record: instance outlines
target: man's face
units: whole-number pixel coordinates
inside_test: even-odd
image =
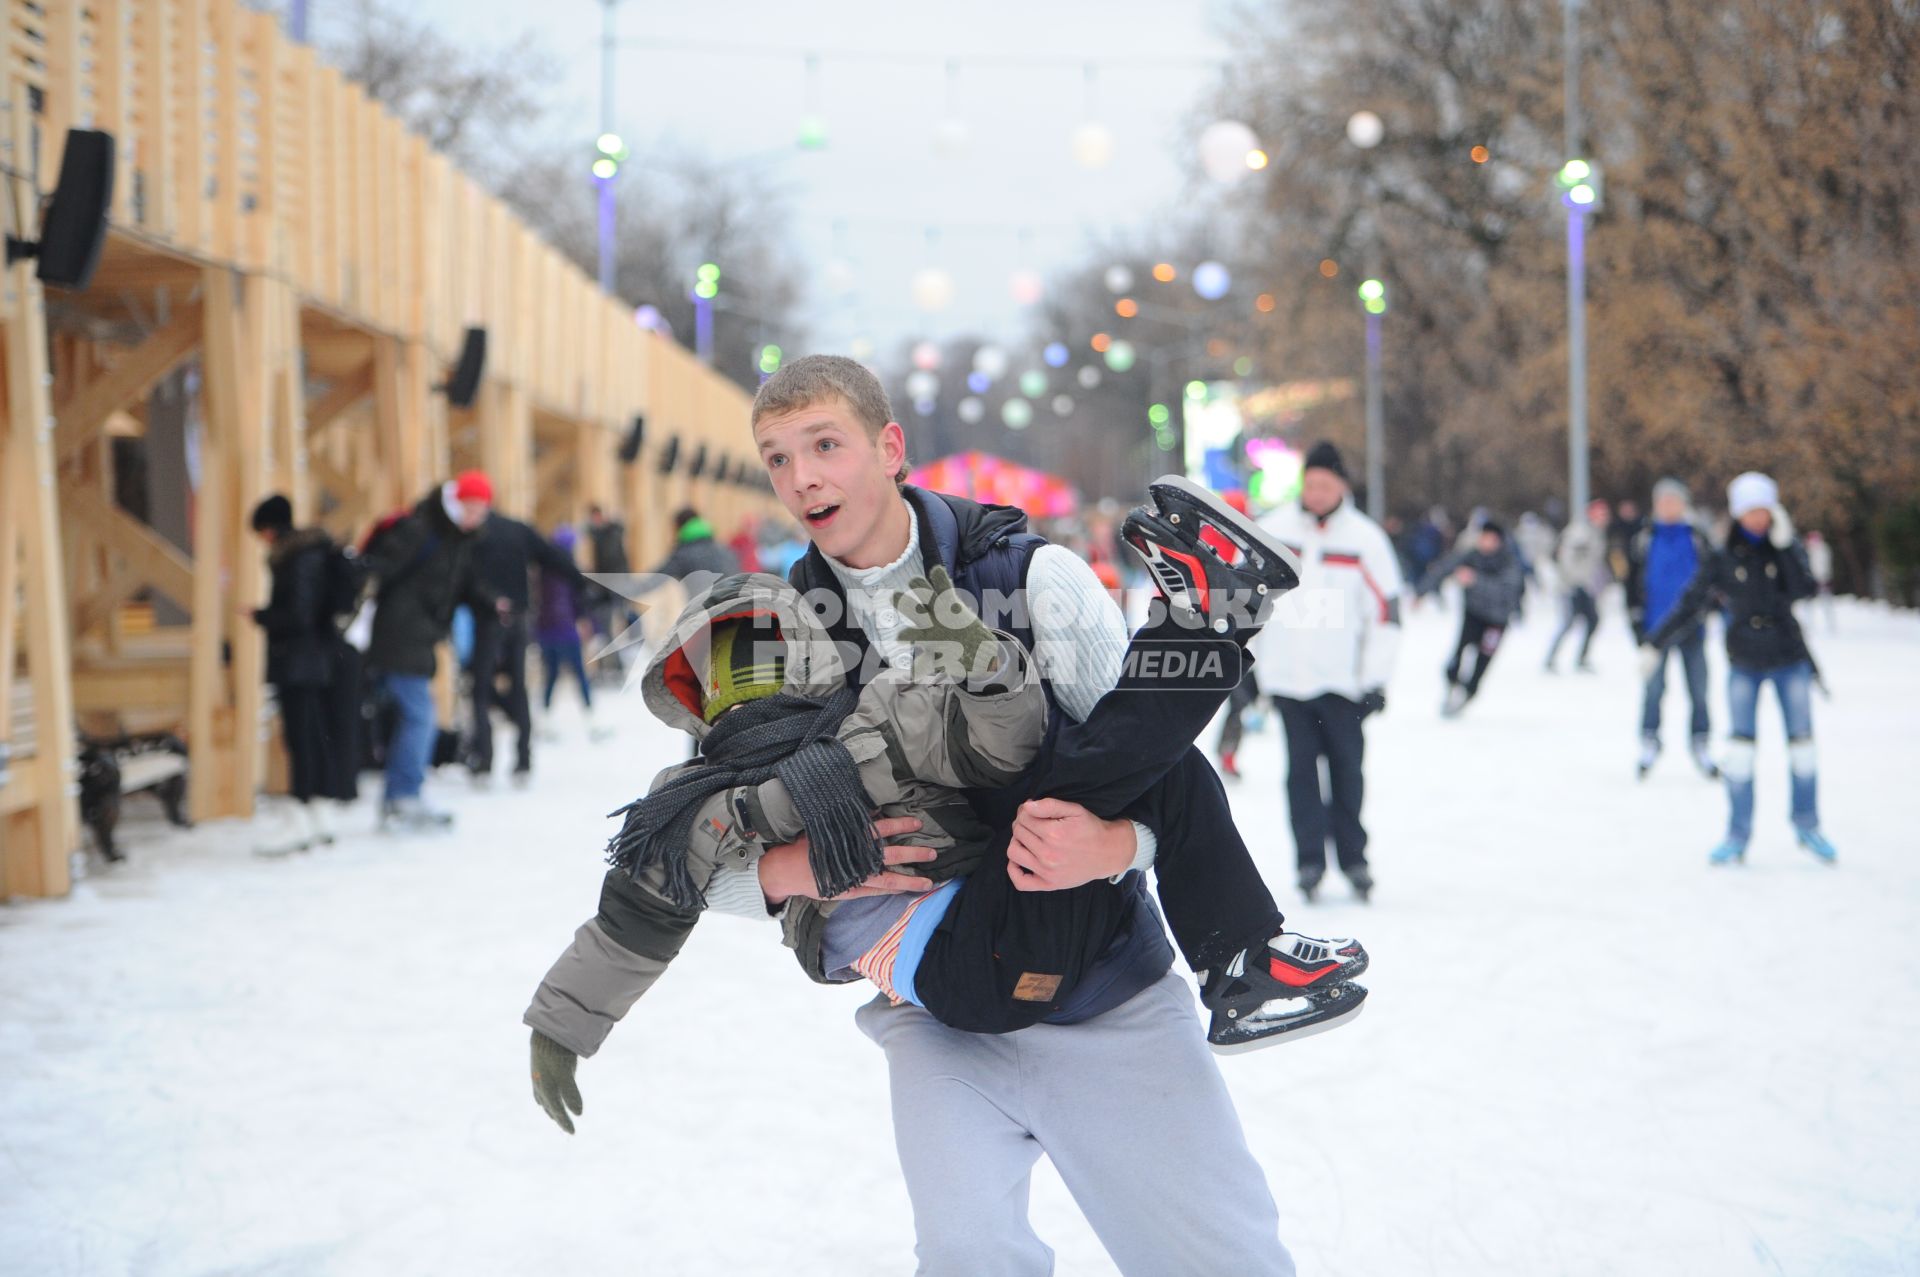
[[[822,553],[852,567],[879,566],[892,561],[903,549],[909,515],[893,478],[905,458],[904,431],[891,421],[872,439],[845,402],[836,397],[783,414],[764,416],[754,428],[755,441],[780,501]]]
[[[1347,493],[1347,485],[1332,471],[1316,467],[1303,471],[1301,499],[1303,508],[1311,515],[1322,517],[1334,510]]]
[[[490,510],[490,503],[476,500],[464,500],[456,503],[460,510],[459,526],[462,530],[470,532],[476,530],[485,521]]]
[[[1607,528],[1611,521],[1611,513],[1605,502],[1592,502],[1588,508],[1588,519],[1591,526],[1601,529]]]
[[[1479,533],[1477,544],[1481,553],[1488,555],[1495,554],[1500,548],[1503,542],[1502,536],[1496,532],[1484,529]]]
[[[1674,524],[1682,522],[1686,515],[1686,501],[1675,493],[1661,493],[1654,501],[1654,513],[1656,521],[1663,524]]]

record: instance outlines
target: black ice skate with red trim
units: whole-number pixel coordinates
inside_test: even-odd
[[[1170,607],[1184,613],[1215,634],[1230,637],[1244,628],[1263,624],[1279,596],[1299,583],[1298,560],[1292,552],[1209,490],[1178,475],[1164,475],[1149,486],[1150,504],[1133,509],[1122,526],[1122,537],[1143,560]],[[1205,528],[1237,550],[1237,561],[1229,565],[1200,535]]]
[[[1368,991],[1351,981],[1369,965],[1365,948],[1352,939],[1323,940],[1284,932],[1264,944],[1242,952],[1220,968],[1202,975],[1202,1000],[1212,1013],[1208,1037],[1216,1053],[1229,1054],[1266,1047],[1333,1028],[1359,1014]]]

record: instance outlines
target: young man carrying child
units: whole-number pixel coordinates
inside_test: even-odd
[[[944,567],[973,600],[1018,603],[1006,627],[1029,653],[1052,711],[1029,788],[972,789],[970,805],[1006,851],[954,889],[919,970],[982,970],[979,954],[940,954],[980,936],[1012,934],[1027,949],[992,982],[915,988],[929,1006],[951,993],[938,1018],[911,1001],[877,1000],[860,1013],[862,1027],[888,1052],[897,1130],[925,1271],[1045,1271],[1049,1254],[1025,1220],[1025,1184],[1033,1159],[1046,1150],[1123,1271],[1291,1272],[1261,1175],[1198,1037],[1189,994],[1167,971],[1166,944],[1134,870],[1163,860],[1162,899],[1222,1025],[1280,999],[1276,957],[1329,973],[1358,958],[1296,950],[1234,830],[1216,777],[1191,742],[1233,682],[1212,692],[1110,692],[1118,681],[1125,627],[1086,566],[1025,532],[1022,516],[898,486],[905,441],[871,375],[848,360],[807,359],[768,382],[756,407],[756,435],[779,494],[815,542],[795,584],[824,586],[848,609],[828,631],[856,652],[876,650],[889,666],[911,665],[915,607],[896,606],[911,579]],[[706,881],[707,903],[728,909],[748,895],[754,914],[777,908],[816,974],[852,975],[895,923],[926,913],[873,893],[899,891],[902,877],[876,865],[872,840],[834,839],[841,860],[816,856],[805,839],[721,862]],[[1256,579],[1177,542],[1171,526],[1196,539],[1200,522],[1231,527],[1179,485],[1159,485],[1136,540],[1177,611],[1204,617],[1235,639],[1234,594],[1247,624],[1257,624]],[[635,908],[616,871],[599,920],[581,933],[588,947],[611,943],[589,929],[624,926]],[[941,1018],[993,1028],[1031,1027],[1002,1037],[958,1032]],[[1013,999],[1024,976],[1060,977],[1058,986]],[[1048,925],[1041,892],[1079,900]],[[908,833],[916,821],[889,819],[883,806],[878,837]],[[1035,959],[1050,947],[1084,959],[1078,969]],[[817,901],[875,868],[881,871],[828,906]],[[1103,908],[1112,916],[1082,928],[1069,912]],[[875,676],[865,661],[842,666],[851,685]],[[1110,1106],[1124,1093],[1131,1120],[1113,1124]],[[935,605],[944,592],[929,585],[916,602]],[[1088,936],[1112,938],[1086,961]],[[1066,795],[1021,804],[1023,791]],[[887,864],[918,857],[888,847]],[[662,965],[670,952],[636,955]]]

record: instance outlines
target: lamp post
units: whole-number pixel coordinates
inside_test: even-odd
[[[1554,181],[1567,216],[1567,270],[1569,369],[1569,517],[1585,509],[1589,499],[1589,461],[1587,397],[1585,241],[1589,214],[1600,207],[1603,187],[1599,165],[1580,157],[1581,129],[1579,81],[1578,13],[1582,0],[1563,0],[1563,41],[1566,159]]]
[[[1357,291],[1365,317],[1365,390],[1367,513],[1376,522],[1383,522],[1386,514],[1384,466],[1385,450],[1382,379],[1382,319],[1387,309],[1387,292],[1383,282],[1375,277],[1363,281]]]
[[[700,361],[707,364],[712,364],[714,339],[713,326],[714,303],[718,292],[720,269],[716,264],[708,262],[700,265],[696,272],[696,280],[691,291],[695,314],[695,352]]]
[[[605,293],[614,291],[614,269],[616,214],[614,183],[620,161],[625,157],[625,149],[614,129],[613,116],[616,41],[614,27],[615,0],[603,0],[600,134],[593,169],[598,202],[598,284]]]

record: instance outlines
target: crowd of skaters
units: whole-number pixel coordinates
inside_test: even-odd
[[[335,841],[338,809],[357,800],[361,772],[375,767],[382,773],[379,829],[394,833],[450,828],[454,817],[425,798],[426,779],[437,764],[461,767],[477,788],[491,788],[496,772],[496,714],[515,731],[508,774],[517,786],[530,781],[534,747],[563,679],[573,679],[592,741],[611,734],[594,716],[590,655],[607,648],[603,680],[622,681],[627,665],[609,645],[637,617],[627,593],[590,578],[646,581],[785,566],[797,553],[792,532],[751,518],[724,544],[706,519],[689,507],[674,514],[674,546],[649,575],[632,577],[624,524],[593,504],[582,527],[562,523],[548,534],[495,508],[489,476],[469,470],[441,483],[409,507],[378,520],[355,545],[341,545],[319,527],[296,528],[289,498],[272,494],[254,508],[251,527],[265,546],[271,585],[266,605],[250,612],[266,638],[266,679],[274,688],[287,760],[289,803],[271,807],[255,848],[262,855],[282,855]],[[442,725],[432,688],[443,643],[459,661],[460,712],[455,725]],[[536,711],[528,680],[528,655],[537,650],[544,678]]]

